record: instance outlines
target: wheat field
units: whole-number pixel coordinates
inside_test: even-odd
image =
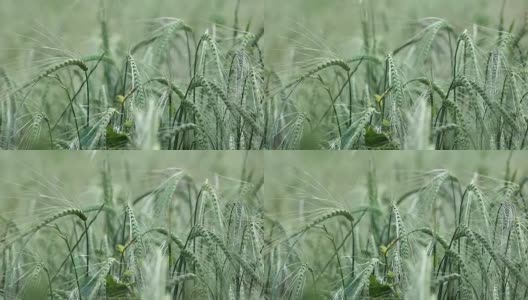
[[[528,1],[522,0],[130,0],[0,0],[0,300],[108,300],[112,299],[209,300],[351,300],[374,299],[417,300],[528,300],[528,159]]]
[[[526,299],[528,292],[526,253],[528,249],[525,243],[527,235],[526,218],[527,167],[524,153],[475,152],[453,153],[417,152],[360,152],[339,153],[293,152],[266,154],[268,163],[265,170],[266,186],[274,186],[265,190],[266,219],[264,236],[268,244],[265,259],[270,269],[266,281],[270,299]]]
[[[160,158],[152,152],[62,154],[58,152],[44,152],[40,155],[0,153],[3,172],[0,176],[3,200],[0,205],[0,299],[257,299],[264,293],[261,282],[264,271],[263,257],[260,251],[263,244],[263,211],[261,195],[264,174],[259,153],[251,153],[241,156],[233,152],[187,153],[184,158],[178,151]],[[74,162],[78,168],[70,168]]]
[[[528,167],[523,152],[465,152],[454,155],[448,152],[298,152],[176,152],[161,157],[154,152],[89,152],[66,154],[55,152],[0,153],[2,201],[0,205],[0,299],[277,299],[524,299],[528,296],[527,234],[527,202]]]
[[[3,21],[11,31],[2,33],[3,47],[0,55],[1,121],[0,146],[5,149],[54,149],[235,150],[374,149],[441,150],[518,150],[527,148],[527,56],[528,6],[522,0],[470,0],[457,7],[457,1],[424,1],[350,0],[310,1],[202,0],[187,3],[157,0],[147,4],[137,1],[56,2],[34,7],[26,13],[17,8],[18,1],[7,0],[2,3]],[[11,22],[19,13],[25,16]]]

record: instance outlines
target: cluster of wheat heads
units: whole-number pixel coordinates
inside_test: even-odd
[[[277,66],[272,97],[289,105],[291,112],[304,112],[312,135],[318,142],[316,147],[330,149],[525,149],[527,145],[528,82],[526,40],[528,25],[528,14],[508,27],[503,19],[498,30],[475,25],[467,29],[452,25],[445,20],[436,18],[423,19],[412,25],[411,36],[407,41],[395,42],[385,35],[399,34],[395,28],[388,29],[384,35],[377,32],[375,16],[365,7],[367,1],[362,1],[360,22],[362,38],[354,41],[359,45],[349,51],[337,50],[325,41],[327,36],[317,37],[307,29],[292,29],[296,40],[282,45],[292,58],[278,58],[286,67]],[[351,38],[343,35],[343,40]]]
[[[110,163],[101,166],[100,184],[89,188],[98,199],[92,203],[78,207],[58,205],[54,197],[47,197],[44,189],[24,210],[29,217],[15,217],[7,212],[2,212],[0,220],[0,299],[260,299],[263,292],[264,273],[263,246],[263,220],[259,197],[261,184],[260,178],[252,178],[252,174],[246,174],[237,182],[216,177],[202,183],[196,182],[191,175],[180,169],[159,170],[148,191],[141,195],[131,195],[126,186],[115,183]]]
[[[160,18],[153,21],[143,39],[129,46],[114,41],[113,36],[119,30],[111,27],[102,5],[100,13],[100,53],[76,57],[56,56],[48,60],[39,74],[20,84],[5,71],[0,69],[1,112],[0,147],[7,149],[221,149],[523,149],[527,147],[528,129],[526,99],[528,95],[526,38],[528,31],[528,17],[507,27],[503,18],[498,29],[479,27],[458,28],[442,19],[428,18],[416,22],[411,37],[394,49],[375,29],[374,15],[360,2],[362,47],[343,54],[324,49],[302,48],[293,41],[287,46],[300,53],[310,52],[310,59],[292,62],[302,67],[288,68],[286,76],[280,68],[265,62],[262,48],[265,25],[239,27],[237,17],[234,28],[228,29],[212,23],[205,31],[197,32],[182,19]]]
[[[270,133],[265,131],[264,82],[264,64],[259,44],[264,34],[264,26],[248,24],[245,28],[239,28],[238,19],[234,30],[212,24],[202,33],[197,33],[180,18],[160,18],[152,21],[143,39],[132,45],[116,42],[113,33],[119,34],[109,21],[102,3],[99,14],[100,32],[99,38],[100,52],[64,58],[65,50],[52,51],[53,57],[40,61],[39,74],[21,83],[11,78],[6,70],[0,70],[1,110],[0,146],[6,149],[238,149],[258,149],[267,147]],[[42,47],[49,53],[51,47]]]
[[[386,190],[384,184],[376,181],[375,167],[371,167],[367,174],[365,187],[353,194],[364,199],[348,199],[342,207],[332,206],[334,202],[308,193],[319,205],[310,206],[305,201],[305,208],[294,212],[292,219],[267,214],[265,226],[266,251],[264,257],[266,264],[265,288],[271,299],[519,299],[528,297],[528,272],[526,239],[528,235],[526,213],[528,208],[525,196],[527,178],[518,179],[514,171],[501,180],[476,173],[462,180],[447,170],[435,170],[418,175],[419,184],[408,189]],[[290,198],[300,199],[298,194],[294,192]]]

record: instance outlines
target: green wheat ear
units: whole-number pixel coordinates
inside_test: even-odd
[[[135,108],[141,110],[145,108],[146,103],[145,94],[142,85],[142,77],[140,73],[135,60],[132,55],[128,55],[128,62],[130,66],[130,72],[132,79],[131,78],[132,84],[132,90],[137,90],[134,94],[132,99],[127,103],[130,103],[131,111],[134,111]]]
[[[337,59],[333,59],[322,63],[311,69],[307,71],[295,80],[289,83],[284,86],[284,89],[288,89],[301,82],[305,79],[321,71],[334,66],[342,68],[344,71],[349,72],[350,68],[346,62],[342,60]]]
[[[21,86],[19,89],[20,90],[24,89],[30,86],[44,78],[62,69],[66,68],[70,66],[75,66],[85,72],[88,71],[88,68],[84,61],[83,61],[79,59],[69,59],[50,67],[42,72],[42,73],[35,78],[29,82]]]

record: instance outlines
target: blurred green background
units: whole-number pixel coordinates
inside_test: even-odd
[[[298,212],[299,206],[304,202],[307,211],[310,203],[312,209],[323,207],[344,207],[351,209],[368,204],[367,187],[367,176],[371,165],[375,171],[380,196],[390,202],[410,191],[423,185],[432,170],[445,169],[458,178],[466,186],[477,172],[484,180],[490,182],[492,186],[500,186],[507,172],[511,175],[515,173],[516,181],[528,175],[528,163],[525,152],[489,151],[337,151],[289,151],[287,152],[265,152],[266,161],[265,176],[266,183],[264,197],[266,210],[279,219]]]
[[[234,23],[237,0],[195,0],[189,1],[155,0],[150,1],[136,0],[96,0],[92,1],[82,0],[48,0],[44,1],[24,0],[1,0],[0,5],[0,65],[8,66],[19,71],[28,65],[27,61],[37,54],[39,50],[37,46],[54,47],[70,51],[80,56],[98,54],[101,50],[99,16],[101,7],[105,7],[112,43],[120,43],[130,46],[147,37],[151,29],[148,25],[157,18],[169,17],[182,19],[193,28],[198,37],[209,26],[213,23],[217,24],[218,30],[224,30],[231,31]],[[239,19],[239,28],[244,29],[250,21],[253,29],[263,26],[264,12],[264,1],[252,0],[240,0]]]
[[[416,21],[433,17],[445,19],[461,33],[464,29],[473,30],[473,24],[477,24],[482,31],[497,31],[502,7],[504,3],[505,31],[515,21],[517,27],[521,26],[528,7],[528,3],[524,0],[364,0],[267,0],[265,19],[267,36],[266,43],[266,52],[269,62],[282,63],[282,69],[288,69],[288,64],[296,54],[293,48],[304,48],[304,52],[314,56],[329,57],[331,51],[344,59],[362,53],[362,30],[361,23],[362,15],[369,14],[370,20],[374,26],[379,47],[387,53],[407,41],[416,31]]]
[[[196,184],[200,185],[207,179],[214,184],[218,183],[222,191],[236,192],[244,172],[246,179],[251,173],[252,183],[256,184],[263,176],[263,152],[213,151],[199,151],[185,152],[175,151],[165,152],[143,151],[96,152],[24,151],[0,151],[0,211],[15,210],[22,214],[28,211],[28,206],[37,205],[41,202],[47,206],[65,204],[67,200],[81,207],[91,206],[102,201],[99,194],[102,181],[101,171],[105,160],[109,163],[115,194],[122,198],[135,197],[153,189],[163,182],[167,175],[175,172],[175,168],[182,169],[193,178]]]
[[[473,30],[473,23],[493,31],[497,29],[501,10],[504,1],[506,30],[514,21],[520,26],[528,6],[525,0],[381,0],[240,0],[239,22],[242,29],[250,22],[253,29],[266,25],[265,54],[270,62],[289,62],[293,53],[292,47],[301,47],[334,52],[347,57],[357,52],[361,46],[361,15],[368,11],[372,17],[380,47],[390,49],[399,46],[413,33],[413,23],[423,18],[434,17],[445,18],[461,31],[465,29]],[[131,45],[145,37],[149,30],[148,23],[159,17],[173,17],[182,19],[193,27],[198,34],[212,23],[218,24],[219,30],[232,30],[237,0],[201,0],[183,1],[161,0],[144,1],[140,0],[120,0],[76,1],[56,0],[41,1],[27,0],[1,0],[0,5],[0,65],[10,65],[18,71],[27,66],[37,50],[36,45],[65,49],[79,55],[91,55],[100,51],[100,30],[98,16],[103,3],[106,9],[113,42]],[[320,56],[328,56],[328,52],[319,52]]]

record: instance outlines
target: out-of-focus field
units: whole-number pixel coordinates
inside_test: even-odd
[[[208,178],[214,178],[220,182],[240,183],[241,176],[252,174],[251,178],[257,181],[263,176],[263,153],[244,153],[220,151],[216,152],[180,152],[176,151],[159,154],[152,152],[88,152],[82,153],[54,152],[50,151],[37,153],[28,151],[14,152],[0,152],[0,187],[3,199],[0,203],[0,209],[16,208],[22,214],[26,213],[29,203],[47,202],[45,198],[38,198],[43,191],[49,192],[49,196],[64,197],[58,200],[70,201],[75,205],[92,205],[101,201],[100,196],[94,187],[101,185],[101,173],[104,160],[112,167],[112,183],[119,187],[120,197],[135,197],[150,190],[168,170],[183,170],[195,179],[199,184]]]
[[[129,47],[143,39],[149,34],[149,24],[160,18],[170,17],[182,19],[199,33],[212,24],[216,24],[227,31],[233,28],[235,16],[236,0],[204,0],[182,1],[158,0],[151,1],[131,0],[103,1],[87,1],[77,0],[73,1],[59,0],[46,1],[16,0],[5,0],[0,3],[0,65],[8,65],[10,70],[20,72],[22,68],[32,64],[31,59],[39,55],[39,47],[55,47],[59,50],[70,51],[79,56],[90,55],[99,51],[100,47],[100,8],[104,4],[113,43],[120,43]],[[250,1],[244,0],[241,5],[239,11],[239,22],[245,26],[249,21],[255,26],[263,25],[264,15],[264,1]]]
[[[464,181],[470,181],[475,173],[500,181],[504,179],[509,164],[511,173],[515,172],[518,179],[528,176],[528,166],[522,152],[456,151],[429,152],[413,151],[364,151],[346,152],[294,151],[266,153],[266,164],[265,175],[267,186],[265,190],[266,207],[270,212],[280,214],[287,214],[298,209],[299,202],[305,197],[332,196],[330,200],[348,207],[361,206],[367,200],[365,196],[368,172],[370,168],[376,169],[376,180],[382,190],[386,192],[386,201],[393,201],[407,192],[409,188],[416,188],[420,183],[422,178],[430,171],[443,169],[448,170]]]
[[[330,0],[326,1],[312,0],[293,0],[289,1],[273,0],[267,0],[266,12],[265,16],[267,36],[266,43],[267,55],[271,62],[285,60],[289,58],[286,54],[301,46],[322,51],[331,50],[339,54],[352,56],[354,52],[362,51],[362,16],[365,12],[361,5],[372,15],[372,23],[376,29],[378,43],[387,52],[399,46],[415,32],[415,22],[429,18],[441,18],[458,27],[470,30],[475,26],[496,30],[499,24],[503,0],[466,0],[462,1],[454,0],[404,0],[400,1],[386,0]],[[527,8],[524,0],[506,0],[504,8],[504,16],[509,26],[514,20],[517,24],[521,23]]]

